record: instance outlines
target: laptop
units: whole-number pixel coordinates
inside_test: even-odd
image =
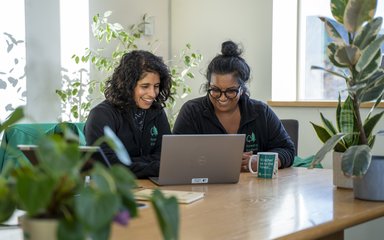
[[[151,177],[149,179],[158,185],[202,184],[237,183],[239,180],[242,158],[245,140],[245,134],[206,134],[204,135],[163,135],[160,163],[159,178]]]
[[[100,147],[96,146],[79,146],[79,150],[81,154],[83,154],[92,153],[91,157],[87,161],[85,165],[85,170],[91,167],[93,162],[98,161],[104,164],[105,166],[110,167],[111,165],[108,159],[105,154]],[[36,155],[36,150],[38,146],[36,145],[17,145],[18,149],[23,152],[23,153],[30,162],[34,165],[38,164],[38,159]]]

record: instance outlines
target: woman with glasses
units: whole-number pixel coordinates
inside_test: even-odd
[[[207,91],[207,96],[194,99],[187,102],[183,105],[176,120],[173,130],[174,134],[245,134],[246,136],[242,165],[242,171],[248,171],[248,162],[252,154],[266,151],[277,152],[279,157],[278,162],[280,168],[288,167],[292,165],[294,157],[294,144],[285,130],[281,122],[274,112],[263,102],[249,98],[249,93],[246,85],[250,76],[250,68],[246,62],[241,56],[242,52],[238,45],[231,41],[227,41],[222,44],[221,54],[215,56],[208,66],[206,75],[207,81],[205,87]]]

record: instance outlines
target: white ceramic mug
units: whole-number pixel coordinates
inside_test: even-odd
[[[248,164],[248,168],[251,173],[257,175],[257,177],[264,178],[275,178],[277,177],[278,167],[278,153],[274,152],[260,152],[255,155],[251,156]],[[253,162],[256,161],[257,163],[257,167],[255,172],[252,168],[252,162]]]

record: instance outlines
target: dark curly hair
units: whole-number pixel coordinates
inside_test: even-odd
[[[169,69],[163,61],[161,57],[155,56],[154,54],[147,51],[139,50],[135,50],[123,55],[118,67],[116,67],[113,74],[106,82],[106,87],[104,93],[106,99],[118,108],[123,109],[128,106],[132,106],[136,105],[133,96],[134,89],[138,81],[142,79],[148,72],[159,74],[160,80],[159,93],[153,104],[154,107],[164,107],[166,100],[170,97],[171,81],[171,77]]]
[[[249,92],[246,86],[246,82],[250,79],[250,68],[246,61],[241,57],[242,51],[237,44],[232,41],[227,41],[222,43],[221,52],[223,54],[219,54],[212,59],[208,66],[206,77],[208,81],[205,86],[205,90],[209,89],[211,81],[211,77],[213,73],[216,74],[233,74],[237,79],[238,83],[242,86],[243,94],[248,94]]]

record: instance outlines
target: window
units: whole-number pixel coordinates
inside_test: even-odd
[[[310,100],[314,101],[333,100],[337,100],[340,91],[343,97],[347,94],[342,90],[346,88],[345,83],[343,79],[339,79],[321,70],[311,70],[311,66],[320,66],[324,67],[329,66],[329,62],[326,51],[329,42],[331,41],[326,32],[323,24],[318,17],[323,16],[333,19],[330,9],[330,0],[315,1],[311,0],[274,0],[273,5],[273,49],[272,72],[272,101],[301,101]],[[379,0],[377,8],[376,16],[383,16],[384,10],[384,0]]]
[[[336,78],[332,75],[320,70],[311,70],[311,66],[320,66],[325,67],[330,65],[326,52],[327,47],[331,40],[328,36],[323,23],[317,16],[322,16],[332,18],[332,15],[330,9],[330,0],[317,1],[315,2],[307,0],[299,0],[299,33],[298,62],[300,67],[298,72],[299,88],[298,100],[337,100],[339,91],[346,88],[344,80],[340,78]]]
[[[24,0],[16,0],[12,1],[1,1],[0,5],[0,73],[0,121],[3,122],[8,115],[18,106],[26,104],[26,87],[25,64],[25,57],[26,53],[24,40],[25,36]]]
[[[3,122],[8,115],[17,107],[21,105],[26,105],[27,97],[27,77],[25,71],[26,60],[25,27],[25,0],[14,0],[12,1],[0,1],[0,102],[0,121]],[[73,54],[82,54],[85,48],[89,46],[89,4],[87,0],[57,0],[60,4],[60,42],[60,48],[61,64],[63,84],[69,84],[80,78],[85,80],[89,76],[83,72],[89,72],[89,66],[84,64],[76,64],[71,58]],[[62,120],[72,120],[67,117],[72,106],[68,104],[63,107]],[[47,5],[45,11],[51,11]],[[37,7],[37,11],[41,11],[41,7]],[[78,104],[71,101],[71,104]],[[82,91],[87,91],[87,89],[82,89]]]
[[[85,0],[60,0],[60,25],[61,47],[62,90],[74,89],[73,84],[80,83],[79,92],[72,97],[68,97],[68,99],[64,104],[62,101],[62,109],[61,120],[66,121],[84,121],[84,119],[74,118],[71,114],[71,109],[75,107],[80,114],[81,112],[81,104],[88,100],[86,99],[88,88],[86,83],[89,82],[89,64],[80,63],[76,64],[72,58],[72,54],[83,55],[85,48],[89,48],[89,32],[90,28],[89,17],[89,2]]]

